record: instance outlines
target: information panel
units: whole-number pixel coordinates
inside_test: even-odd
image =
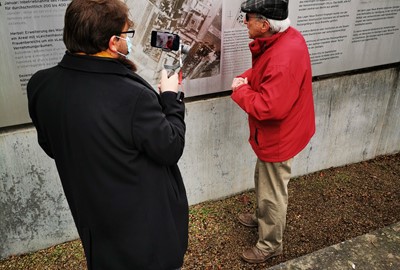
[[[131,57],[138,67],[138,73],[153,85],[157,85],[159,78],[159,71],[166,65],[179,64],[178,53],[164,51],[150,46],[151,30],[167,31],[179,34],[183,43],[189,49],[183,60],[184,88],[187,96],[195,96],[229,90],[232,78],[252,66],[248,45],[249,41],[247,29],[243,22],[243,15],[240,11],[241,0],[126,0],[135,25],[136,33],[133,39],[133,53]],[[289,17],[294,27],[301,31],[305,38],[310,51],[314,76],[327,74],[392,63],[400,62],[400,51],[397,46],[400,42],[400,0],[298,0],[290,2]],[[27,109],[26,85],[33,73],[40,69],[48,68],[57,64],[63,56],[65,49],[62,38],[64,12],[70,0],[0,0],[0,80],[0,127],[10,126],[30,122]]]

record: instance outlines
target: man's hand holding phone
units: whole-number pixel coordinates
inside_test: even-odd
[[[161,78],[159,86],[160,93],[166,92],[169,91],[177,93],[178,91],[178,75],[179,74],[175,73],[169,77],[168,76],[167,70],[163,69],[161,72]]]

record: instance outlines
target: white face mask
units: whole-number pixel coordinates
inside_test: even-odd
[[[132,50],[132,44],[130,38],[125,38],[118,36],[115,37],[122,39],[126,41],[127,48],[127,52],[128,52],[126,55],[118,51],[117,52],[118,54],[123,56],[127,58],[129,58],[129,56]]]

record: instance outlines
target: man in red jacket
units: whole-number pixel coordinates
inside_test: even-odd
[[[250,136],[249,141],[258,158],[256,165],[254,178],[257,203],[257,208],[254,214],[248,213],[239,215],[239,222],[248,227],[258,227],[259,238],[255,246],[243,252],[241,256],[244,261],[251,263],[261,263],[272,257],[282,254],[283,247],[282,240],[286,222],[286,216],[288,200],[288,183],[291,176],[291,166],[293,158],[306,146],[315,132],[315,120],[312,89],[312,74],[309,53],[304,39],[298,31],[290,26],[290,21],[288,17],[288,0],[247,0],[241,6],[241,10],[246,13],[245,23],[248,29],[249,38],[254,40],[249,44],[252,55],[252,67],[232,81],[232,99],[247,113],[250,130]]]

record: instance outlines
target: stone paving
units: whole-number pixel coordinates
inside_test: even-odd
[[[345,270],[349,269],[362,270],[400,270],[400,222],[387,227],[323,249],[312,253],[280,264],[267,269],[269,270]]]

